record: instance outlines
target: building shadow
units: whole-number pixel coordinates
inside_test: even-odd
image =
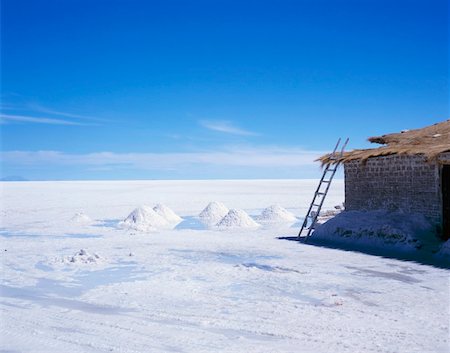
[[[394,249],[389,249],[372,246],[357,244],[350,244],[327,240],[320,239],[316,239],[312,236],[306,241],[305,237],[299,238],[296,236],[280,236],[282,237],[277,237],[277,239],[290,241],[302,245],[319,247],[351,252],[357,252],[386,258],[418,263],[444,269],[450,269],[450,260],[447,258],[437,256],[434,253],[430,252],[406,250]]]

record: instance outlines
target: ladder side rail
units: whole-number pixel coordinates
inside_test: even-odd
[[[315,216],[312,220],[312,224],[308,230],[305,241],[307,241],[308,237],[310,236],[318,218],[328,192],[331,185],[331,181],[333,180],[335,174],[340,163],[338,161],[334,170],[331,175],[323,196],[319,203],[318,210]]]
[[[333,171],[329,180],[331,181],[328,183],[324,192],[324,196],[322,198],[320,202],[320,209],[321,209],[324,203],[326,197],[331,186],[331,182],[333,179],[337,169]],[[338,166],[337,164],[336,166]]]
[[[326,189],[324,190],[322,199],[321,200],[319,205],[319,209],[315,218],[315,220],[318,218],[319,214],[324,202],[327,195],[333,179],[341,162],[337,160],[332,171],[332,173],[328,180]],[[349,138],[347,138],[344,143],[341,149],[340,154],[341,158],[343,154],[345,149],[349,141]],[[324,176],[328,170],[330,170],[332,163],[328,163],[325,171]],[[333,151],[333,155],[334,155],[337,149],[337,145]],[[319,188],[317,189],[320,189],[321,184],[319,184]],[[321,182],[324,179],[322,178]],[[340,138],[338,142],[340,142]]]
[[[340,153],[340,157],[342,157],[344,153],[344,151],[349,141],[349,140],[348,136],[344,143],[341,149]]]
[[[327,184],[326,188],[323,193],[323,195],[318,205],[318,209],[316,214],[315,215],[312,220],[312,223],[309,229],[305,240],[310,236],[313,230],[319,216],[324,202],[327,195],[333,178],[335,173],[336,173],[336,169],[335,168],[331,175],[328,183]]]
[[[331,186],[331,183],[334,178],[335,175],[337,171],[337,169],[340,163],[338,161],[335,166],[335,168],[332,173],[329,180],[331,182],[327,183],[327,184],[326,188],[324,192],[324,195],[321,200],[321,204],[320,205],[322,206],[326,197]]]
[[[308,219],[313,207],[315,199],[315,197],[314,197],[310,205],[307,213],[302,225],[302,227],[298,235],[298,238],[300,238],[302,233],[307,227]]]
[[[339,153],[339,157],[337,157],[337,152],[341,142],[341,138],[339,138],[332,153],[330,155],[330,162],[326,166],[319,183],[305,218],[302,225],[301,229],[298,235],[299,240],[304,230],[307,229],[308,230],[307,234],[305,238],[305,243],[315,227],[315,225],[319,216],[333,179],[338,168],[341,162],[340,159],[343,155],[345,149],[349,141],[349,138],[347,138],[341,148]],[[328,184],[323,192],[319,191],[324,183]],[[308,219],[310,217],[312,222],[309,228],[307,228]],[[325,180],[326,174],[331,170],[331,174],[327,180]],[[317,211],[312,216],[312,211],[313,207],[317,207]],[[321,197],[319,203],[316,203],[316,200]],[[334,165],[331,161],[335,161]],[[332,168],[333,164],[335,168]]]
[[[326,174],[329,168],[329,164],[327,164],[327,165],[320,180],[319,184],[314,194],[312,201],[310,205],[307,213],[298,236],[300,238],[303,231],[306,227],[307,226],[308,218],[315,203],[315,201],[318,197],[318,194]],[[318,210],[317,214],[319,212]]]
[[[334,155],[338,148],[340,144],[341,140],[341,138],[339,138],[334,148],[332,153],[330,154],[333,155]]]

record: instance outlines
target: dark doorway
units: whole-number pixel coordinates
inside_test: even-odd
[[[446,240],[450,238],[450,165],[443,165],[442,172],[442,190],[443,212],[443,238]]]

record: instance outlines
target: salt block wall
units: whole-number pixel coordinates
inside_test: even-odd
[[[359,161],[353,161],[345,163],[345,193],[346,197],[345,204],[347,210],[375,210],[380,209],[424,214],[433,223],[442,224],[442,204],[440,187],[439,164],[428,164],[423,156],[406,156],[392,155],[369,158],[364,165]]]
[[[441,162],[442,163],[446,164],[450,164],[450,152],[444,152],[439,155],[439,159]]]

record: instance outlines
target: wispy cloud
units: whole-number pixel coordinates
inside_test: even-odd
[[[69,112],[64,112],[48,108],[40,105],[34,104],[30,104],[30,108],[31,108],[35,111],[42,113],[59,116],[77,119],[84,120],[99,122],[106,122],[110,120],[108,120],[96,117],[77,114],[76,114]]]
[[[246,130],[239,127],[235,125],[230,121],[222,120],[199,120],[199,124],[205,128],[211,130],[229,134],[249,136],[254,136],[259,135],[258,133]]]
[[[93,116],[77,114],[70,112],[57,110],[32,102],[25,100],[12,104],[3,100],[0,104],[0,123],[2,124],[14,122],[59,125],[86,125],[84,126],[98,125],[105,122],[111,122],[111,120],[100,118]]]
[[[98,152],[83,154],[72,154],[55,151],[14,151],[0,152],[0,160],[5,163],[9,163],[17,165],[49,165],[56,166],[73,165],[93,167],[129,168],[140,170],[181,170],[186,167],[195,168],[203,166],[266,168],[290,168],[315,165],[314,160],[324,153],[323,151],[308,151],[297,148],[255,147],[245,147],[236,146],[214,151],[186,152],[174,153],[126,153]]]
[[[0,113],[0,123],[16,122],[20,122],[40,124],[61,125],[87,125],[85,124],[71,121],[67,120],[51,118],[43,117],[39,117],[20,115],[6,114]]]

